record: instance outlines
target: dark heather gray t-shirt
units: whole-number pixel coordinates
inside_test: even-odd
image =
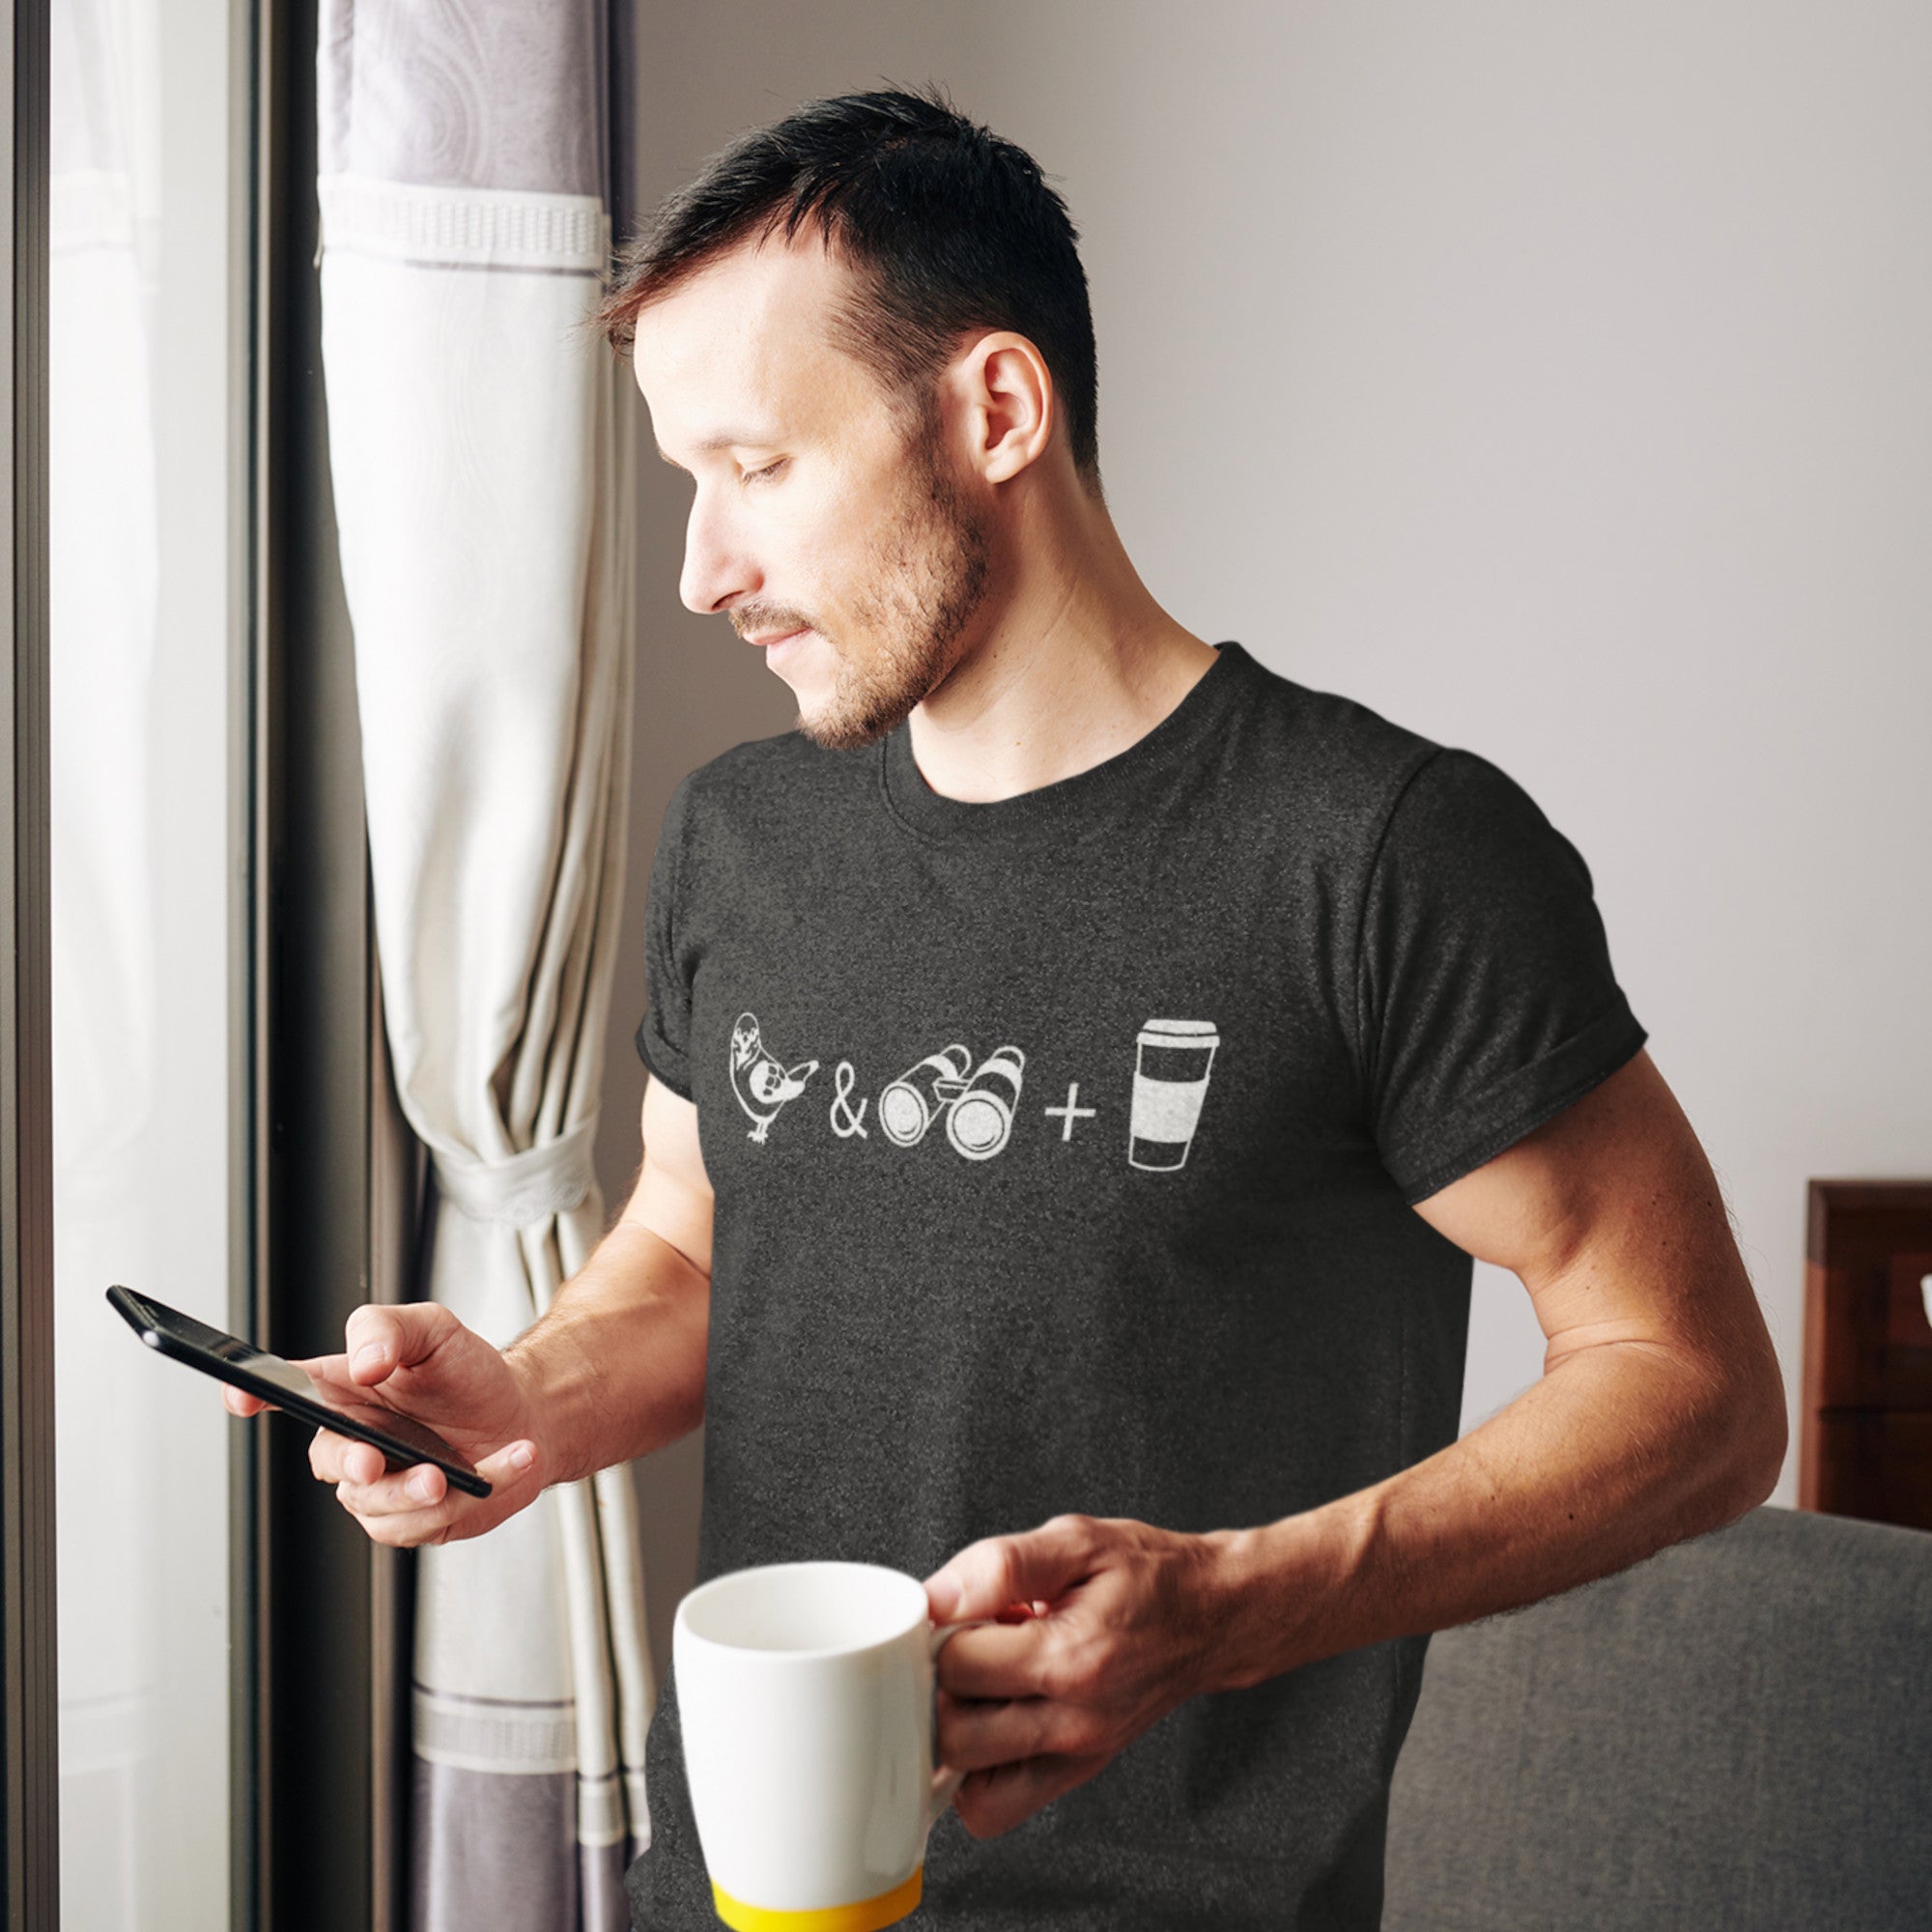
[[[903,725],[865,752],[826,753],[796,732],[741,746],[685,779],[668,809],[648,892],[644,1063],[696,1106],[716,1208],[698,1579],[771,1562],[838,1557],[925,1577],[969,1543],[1074,1511],[1196,1532],[1266,1523],[1384,1480],[1457,1436],[1472,1263],[1411,1207],[1505,1149],[1630,1061],[1646,1039],[1615,980],[1585,862],[1513,781],[1477,754],[1435,745],[1354,702],[1285,680],[1231,641],[1175,710],[1128,750],[1075,777],[996,804],[949,801],[923,784]],[[1379,1920],[1388,1780],[1418,1694],[1426,1637],[1375,1644],[1176,1708],[1092,1778],[1006,1834],[977,1841],[949,1811],[927,1845],[924,1916],[952,1928],[1374,1927]],[[674,1672],[650,1725],[646,1771],[652,1842],[628,1878],[639,1925],[688,1932],[716,1924],[683,1772]]]

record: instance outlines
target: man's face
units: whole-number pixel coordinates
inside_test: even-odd
[[[849,273],[809,230],[795,242],[738,247],[638,317],[633,365],[664,455],[695,477],[680,597],[696,612],[724,611],[741,638],[767,644],[768,662],[799,699],[798,728],[827,749],[855,749],[888,732],[949,675],[983,628],[991,568],[991,522],[945,449],[936,403],[917,427],[904,424],[868,370],[832,345],[826,322]]]

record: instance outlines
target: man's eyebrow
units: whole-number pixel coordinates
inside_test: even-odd
[[[695,447],[698,453],[708,453],[733,446],[745,446],[760,448],[773,446],[773,439],[742,430],[733,430],[724,432],[700,441]],[[661,445],[654,442],[657,454],[661,460],[671,467],[681,469],[685,468],[667,454]]]

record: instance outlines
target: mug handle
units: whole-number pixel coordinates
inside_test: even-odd
[[[935,1769],[928,1796],[923,1831],[927,1834],[949,1808],[966,1774],[941,1765]],[[950,1638],[961,1632],[997,1623],[999,1618],[989,1617],[927,1627],[930,1655],[935,1664],[940,1651]],[[937,1747],[937,1685],[935,1672],[932,1734]]]

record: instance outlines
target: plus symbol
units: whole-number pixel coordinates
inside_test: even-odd
[[[1070,1141],[1076,1118],[1094,1117],[1096,1111],[1092,1107],[1077,1106],[1078,1082],[1069,1085],[1067,1103],[1062,1108],[1047,1107],[1042,1111],[1048,1116],[1063,1116],[1065,1120],[1063,1141]]]

